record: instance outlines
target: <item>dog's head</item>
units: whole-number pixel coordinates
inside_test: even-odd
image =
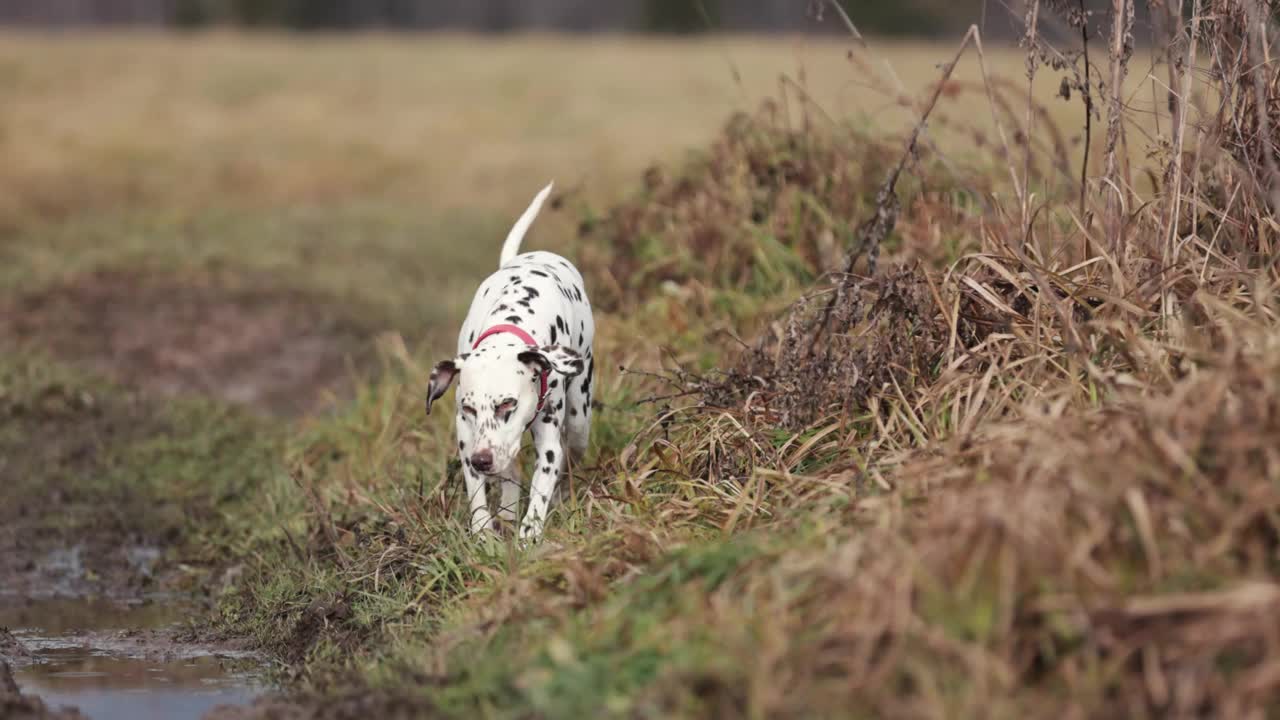
[[[429,415],[434,401],[444,394],[454,379],[458,377],[458,387],[455,393],[458,446],[461,457],[477,472],[490,475],[503,473],[514,461],[521,447],[523,433],[538,412],[542,373],[550,373],[549,383],[561,375],[559,385],[564,386],[563,378],[580,374],[584,368],[583,360],[574,350],[557,345],[536,348],[514,343],[506,345],[487,345],[477,350],[437,364],[431,374],[426,406]]]

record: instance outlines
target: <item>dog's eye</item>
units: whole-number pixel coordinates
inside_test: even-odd
[[[470,406],[463,405],[462,409],[465,415],[466,414],[474,417],[476,414],[476,410]]]
[[[516,399],[508,399],[496,406],[495,411],[497,415],[505,417],[511,414],[516,407],[517,403]]]

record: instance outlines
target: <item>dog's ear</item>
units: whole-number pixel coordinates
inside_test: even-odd
[[[553,371],[566,376],[572,376],[582,373],[585,367],[581,356],[574,350],[558,345],[549,345],[540,348],[522,352],[517,356],[520,361],[540,372]]]
[[[453,360],[445,360],[436,364],[431,373],[428,392],[426,400],[426,414],[430,415],[432,403],[445,393],[460,371],[457,362]]]

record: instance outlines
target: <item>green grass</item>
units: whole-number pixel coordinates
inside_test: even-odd
[[[365,320],[381,328],[402,330],[421,338],[426,332],[444,326],[465,309],[467,283],[491,270],[505,225],[501,218],[485,212],[450,211],[434,215],[395,204],[353,203],[269,210],[219,209],[175,213],[137,212],[92,213],[62,223],[33,225],[0,250],[0,288],[10,293],[27,292],[98,269],[124,269],[166,274],[216,271],[231,275],[267,275],[340,303],[356,304]],[[492,246],[493,254],[479,251]]]

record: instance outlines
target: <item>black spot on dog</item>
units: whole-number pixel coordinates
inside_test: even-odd
[[[553,419],[552,416],[548,414],[544,414],[542,420],[543,424],[551,424]]]
[[[548,462],[555,462],[555,454],[553,450],[549,449],[545,453],[546,458]]]
[[[550,328],[550,344],[555,344],[557,337],[557,332],[554,326]]]
[[[545,273],[538,270],[531,270],[528,272],[532,275],[535,275],[541,277],[548,278],[549,276]]]
[[[563,319],[560,315],[557,315],[555,320],[556,324],[556,327],[563,329],[567,332],[567,327]]]
[[[578,302],[583,302],[583,297],[580,288],[575,285],[573,288],[573,292],[575,297]]]
[[[522,285],[522,280],[519,275],[514,275],[510,278],[509,283],[511,285]]]
[[[530,308],[529,302],[526,298],[525,300],[521,300],[516,303],[526,308]]]
[[[549,388],[553,389],[557,387],[559,382],[558,378],[556,379],[552,379],[549,384]]]
[[[523,318],[517,315],[510,315],[503,319],[508,322],[514,324],[519,324]]]
[[[464,441],[459,441],[458,446],[459,450],[461,451],[465,451],[465,449],[466,445]]]
[[[474,343],[475,337],[475,333],[476,332],[472,331],[469,336],[468,342],[470,343]]]
[[[578,409],[576,408],[572,408],[571,406],[570,411],[570,415],[573,416],[577,416],[578,414]]]
[[[528,295],[532,299],[540,296],[540,292],[531,286],[525,286],[524,290]]]

